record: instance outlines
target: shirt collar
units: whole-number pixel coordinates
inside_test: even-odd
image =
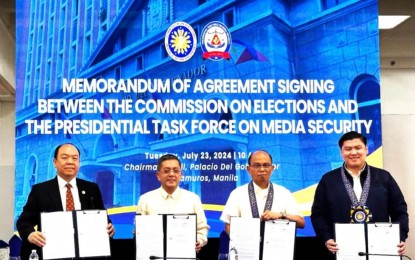
[[[348,169],[346,165],[344,165],[344,167],[349,175],[354,178],[360,178],[361,174],[365,169],[366,167],[366,163],[365,163],[362,169],[358,171],[358,174],[356,175],[352,174],[354,173]]]
[[[268,185],[266,189],[263,189],[261,188],[253,182],[254,188],[254,190],[255,194],[259,195],[263,193],[268,194],[268,189],[269,191],[270,182]]]
[[[164,199],[168,199],[170,197],[175,200],[176,199],[179,197],[180,191],[180,187],[177,187],[175,191],[171,194],[167,193],[163,188],[164,187],[160,187],[160,192],[162,196]]]
[[[66,185],[68,182],[58,175],[57,174],[58,183],[59,187],[63,187],[66,188]],[[74,178],[68,183],[70,183],[72,187],[76,187],[76,178]]]

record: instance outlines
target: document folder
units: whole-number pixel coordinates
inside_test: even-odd
[[[262,221],[258,218],[251,218],[231,217],[230,233],[229,256],[229,260],[246,260],[250,259],[269,260],[277,259],[282,260],[293,260],[294,256],[294,251],[296,231],[296,222],[292,222],[287,220],[276,220]]]
[[[335,238],[339,248],[339,250],[336,255],[336,260],[365,259],[371,260],[380,259],[401,259],[397,251],[397,246],[400,241],[400,225],[395,223],[335,223]]]
[[[85,258],[92,257],[111,256],[109,235],[107,233],[108,218],[106,210],[81,210],[76,211],[41,213],[41,224],[42,232],[46,237],[47,241],[46,245],[42,248],[43,255],[43,259]]]
[[[197,223],[195,214],[173,214],[151,215],[142,215],[138,214],[135,218],[136,260],[161,259],[196,259],[196,254],[195,250]]]

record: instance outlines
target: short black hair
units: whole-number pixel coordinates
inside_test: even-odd
[[[164,161],[169,160],[177,160],[179,164],[179,165],[181,169],[181,163],[179,159],[176,155],[172,154],[166,154],[162,156],[158,159],[157,166],[157,170],[158,172],[161,168],[161,165]]]
[[[55,148],[54,154],[54,158],[57,159],[60,148],[65,145],[70,145],[74,146],[77,150],[79,154],[80,157],[81,153],[78,147],[71,143],[64,143],[59,145]]]
[[[339,139],[338,144],[340,149],[342,149],[342,147],[345,141],[356,139],[360,139],[365,145],[366,147],[367,143],[367,138],[361,134],[355,131],[351,131],[346,133]]]
[[[265,150],[257,150],[253,152],[249,155],[248,160],[248,165],[251,165],[251,159],[253,154],[257,152],[263,152],[267,154],[270,158],[271,160],[271,165],[272,163],[272,157],[270,153],[269,153]]]

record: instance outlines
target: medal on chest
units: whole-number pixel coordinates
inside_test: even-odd
[[[345,166],[341,167],[341,171],[342,179],[346,189],[348,195],[352,203],[350,211],[350,223],[361,223],[370,222],[372,218],[372,214],[366,204],[369,192],[370,186],[370,182],[371,178],[369,165],[367,165],[367,176],[363,186],[362,193],[359,201],[354,192],[351,182],[347,179],[346,174],[344,167]]]

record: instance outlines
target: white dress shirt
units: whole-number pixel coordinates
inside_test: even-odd
[[[220,219],[226,223],[230,224],[231,217],[252,217],[251,205],[250,202],[248,188],[248,184],[238,187],[232,191],[228,199],[221,216]],[[283,212],[287,215],[295,215],[302,216],[300,209],[291,192],[287,189],[279,185],[271,183],[273,186],[274,193],[272,206],[271,211],[274,212],[279,213]],[[261,215],[264,209],[268,193],[269,185],[267,189],[262,189],[254,183],[254,190],[257,202],[259,215]]]
[[[357,199],[359,202],[361,195],[362,191],[362,187],[360,179],[361,174],[365,168],[365,167],[359,171],[357,175],[354,175],[350,170],[345,167],[348,174],[352,177],[353,181],[353,189]]]
[[[63,210],[66,211],[66,195],[67,189],[66,185],[68,182],[66,181],[58,175],[57,176],[58,182],[62,205],[63,206]],[[69,183],[72,185],[71,190],[74,201],[75,210],[81,210],[81,205],[78,190],[76,183],[76,178],[73,178]]]

